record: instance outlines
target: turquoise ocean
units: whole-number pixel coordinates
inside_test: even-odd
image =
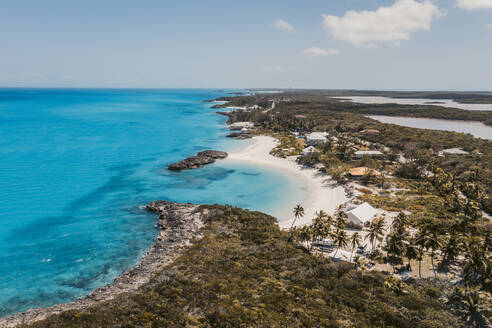
[[[142,205],[154,200],[167,200],[183,202],[229,204],[274,214],[287,210],[281,207],[286,202],[292,203],[303,189],[297,180],[266,168],[218,161],[201,169],[179,172],[168,172],[166,165],[205,149],[232,150],[249,142],[224,138],[228,132],[224,117],[217,114],[205,100],[227,95],[233,90],[127,90],[105,89],[0,89],[0,317],[33,308],[72,301],[87,295],[92,291],[112,282],[115,277],[138,263],[157,235],[156,217],[141,209]]]

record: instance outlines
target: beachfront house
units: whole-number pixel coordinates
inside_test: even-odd
[[[376,209],[366,202],[359,205],[351,208],[346,212],[349,222],[355,225],[364,226],[367,222],[371,222],[378,213]]]
[[[375,150],[358,150],[360,151],[356,151],[355,154],[356,158],[369,157],[377,157],[383,155],[383,153],[379,151]]]
[[[306,139],[307,143],[312,145],[314,144],[318,144],[323,143],[327,141],[326,136],[327,138],[328,133],[324,132],[313,132],[306,135]]]
[[[302,151],[302,155],[306,156],[307,155],[310,153],[319,152],[315,147],[311,146],[310,146],[306,148]]]

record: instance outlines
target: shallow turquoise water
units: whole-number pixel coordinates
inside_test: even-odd
[[[283,203],[302,193],[302,186],[296,181],[269,169],[221,162],[196,170],[175,173],[165,170],[167,164],[204,149],[231,149],[242,142],[226,139],[225,118],[216,114],[203,100],[225,95],[225,91],[207,90],[96,90],[0,89],[0,317],[31,308],[75,300],[108,283],[125,270],[136,264],[156,236],[156,218],[138,207],[157,199],[185,202],[230,204],[275,213]]]

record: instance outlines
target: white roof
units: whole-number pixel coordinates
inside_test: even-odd
[[[325,140],[328,133],[324,132],[313,132],[307,135],[306,134],[307,139],[314,140]]]
[[[356,223],[361,223],[363,224],[367,222],[372,220],[377,213],[378,213],[376,209],[366,202],[365,202],[346,212],[347,215],[350,221]]]
[[[310,146],[306,148],[301,152],[305,153],[314,152],[318,152],[318,151],[315,147],[311,146]]]
[[[443,153],[452,154],[467,154],[469,153],[461,149],[457,148],[450,148],[452,149],[447,149],[443,150]]]
[[[379,151],[370,150],[368,151],[356,151],[355,154],[358,155],[382,155],[383,153]]]
[[[250,122],[236,122],[232,124],[231,125],[231,126],[238,127],[254,127],[254,123]]]

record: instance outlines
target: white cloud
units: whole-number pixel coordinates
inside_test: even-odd
[[[277,20],[274,24],[275,28],[276,28],[283,31],[291,32],[295,30],[293,26],[289,23],[283,20]]]
[[[264,67],[264,71],[269,72],[283,72],[287,70],[287,69],[281,66],[276,65],[272,65],[274,66]]]
[[[335,55],[339,55],[340,53],[341,52],[337,49],[324,49],[317,47],[312,47],[302,51],[302,53],[303,55],[311,57],[316,56],[322,56]]]
[[[456,5],[459,7],[470,11],[473,10],[488,9],[492,9],[492,0],[457,0]]]
[[[490,29],[492,29],[492,22],[488,24],[485,26]]]
[[[374,11],[347,11],[344,16],[340,17],[322,14],[325,29],[326,28],[334,38],[351,44],[355,46],[362,46],[375,47],[380,43],[397,44],[403,40],[409,40],[411,33],[421,30],[429,31],[433,19],[444,14],[434,3],[429,0],[423,2],[419,2],[414,0],[397,0],[392,6],[386,7],[380,7]]]

